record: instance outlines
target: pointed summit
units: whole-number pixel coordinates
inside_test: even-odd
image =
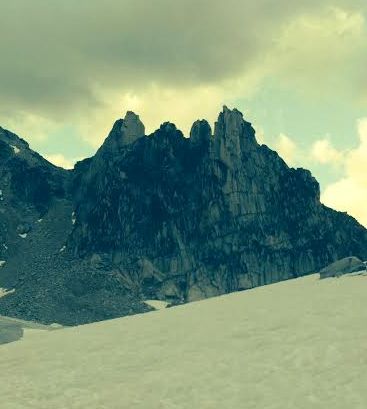
[[[209,124],[206,120],[198,120],[193,123],[190,133],[190,140],[193,145],[201,145],[210,141],[211,135],[211,128]]]
[[[219,138],[224,137],[233,139],[245,138],[253,141],[254,143],[255,140],[254,136],[255,132],[250,123],[245,121],[241,112],[235,108],[231,111],[225,104],[221,113],[219,114],[217,122],[215,124],[215,130],[214,135]]]
[[[159,130],[167,133],[174,132],[178,131],[177,130],[177,128],[175,124],[171,122],[167,121],[163,123],[160,126]]]
[[[130,144],[134,142],[145,135],[145,128],[138,115],[131,111],[127,111],[124,119],[119,119],[114,123],[113,127],[108,136],[101,147],[100,150],[104,152],[111,152],[117,151],[125,146]]]
[[[221,113],[219,114],[217,122],[215,123],[214,140],[214,150],[215,156],[223,162],[230,166],[233,164],[234,158],[240,157],[242,153],[254,149],[257,145],[255,137],[255,131],[249,122],[246,122],[243,118],[243,114],[237,109],[230,110],[225,104]]]
[[[164,149],[168,147],[172,147],[174,144],[177,148],[181,144],[184,139],[182,132],[178,129],[174,123],[166,121],[167,122],[162,123],[158,129],[150,136],[154,146],[159,150]]]
[[[143,300],[164,300],[173,305],[255,287],[316,272],[333,261],[354,255],[362,260],[367,260],[367,231],[352,218],[328,208],[320,202],[319,185],[308,170],[289,168],[276,152],[265,146],[257,145],[252,127],[237,110],[224,107],[215,126],[215,136],[211,135],[209,124],[203,120],[194,123],[189,140],[172,123],[166,122],[150,136],[144,136],[144,127],[136,114],[130,112],[116,122],[110,134],[95,156],[79,162],[73,170],[67,171],[53,166],[34,152],[23,147],[17,137],[0,130],[0,261],[0,288],[16,289],[14,293],[0,298],[0,314],[47,323],[58,322],[65,325],[77,325],[149,311]]]
[[[125,117],[121,126],[121,131],[123,138],[122,142],[124,146],[125,145],[133,142],[139,138],[145,135],[145,128],[138,115],[131,111],[127,111]]]

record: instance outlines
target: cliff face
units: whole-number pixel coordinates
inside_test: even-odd
[[[74,202],[71,192],[72,172],[56,167],[31,150],[26,142],[9,132],[0,128],[0,314],[47,323],[58,322],[71,325],[116,317],[149,310],[147,306],[121,286],[114,278],[106,274],[101,263],[91,266],[89,262],[74,256],[67,246],[68,239],[73,230],[75,221]],[[1,288],[13,291],[4,297]]]
[[[366,230],[350,217],[327,208],[320,204],[319,185],[307,170],[289,168],[279,156],[267,147],[258,145],[252,125],[245,121],[239,111],[224,108],[215,125],[214,136],[207,121],[195,121],[188,139],[172,124],[166,122],[152,135],[143,137],[143,128],[138,117],[130,118],[122,130],[119,120],[95,157],[79,164],[75,171],[76,223],[69,244],[76,255],[94,259],[102,258],[108,263],[108,269],[130,289],[147,298],[159,298],[179,302],[189,301],[265,284],[314,272],[335,259],[353,254],[367,257],[367,241]],[[134,134],[135,138],[128,138],[126,134]],[[141,133],[132,132],[138,128]]]
[[[56,202],[68,201],[68,185],[68,172],[52,165],[36,153],[31,150],[26,142],[10,132],[0,128],[0,260],[4,261],[0,276],[3,280],[9,263],[4,263],[17,253],[21,244],[32,230],[35,222],[42,219],[52,209]],[[20,257],[19,263],[26,258],[26,254]]]
[[[31,150],[26,142],[10,132],[0,128],[0,262],[0,287],[16,291],[0,299],[0,314],[29,319],[42,319],[57,312],[58,308],[53,301],[60,289],[60,281],[67,270],[66,265],[62,261],[60,251],[72,230],[72,199],[68,192],[71,173],[53,165]]]
[[[0,287],[15,288],[15,293],[0,299],[0,313],[43,321],[76,324],[149,310],[143,299],[161,299],[176,304],[270,283],[315,272],[334,260],[351,255],[367,260],[367,231],[348,215],[331,210],[320,203],[319,185],[308,170],[289,168],[276,152],[256,142],[255,131],[239,111],[225,108],[220,114],[213,133],[207,121],[195,121],[188,139],[171,123],[164,123],[153,135],[147,136],[139,117],[131,112],[115,123],[111,132],[95,156],[78,163],[73,171],[66,172],[49,164],[24,145],[26,157],[22,168],[14,150],[4,131],[0,135],[0,188],[6,192],[6,212],[0,212],[0,221],[11,235],[16,229],[15,216],[4,216],[11,211],[28,224],[32,242],[24,249],[24,241],[12,243],[13,253],[0,255],[6,263],[0,270]],[[26,255],[33,263],[23,263],[20,275],[17,263]],[[40,229],[39,217],[46,221]],[[24,174],[37,176],[24,178]]]

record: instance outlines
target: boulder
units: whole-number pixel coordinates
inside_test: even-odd
[[[332,277],[338,277],[343,275],[366,270],[366,265],[359,258],[355,257],[349,257],[338,260],[327,266],[320,271],[320,278],[322,279]]]

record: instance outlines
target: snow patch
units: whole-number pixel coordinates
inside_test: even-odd
[[[169,304],[169,303],[164,301],[158,300],[145,300],[144,303],[152,307],[157,310],[161,310],[166,308]]]
[[[6,261],[2,260],[0,260],[0,268],[3,267],[6,263]]]
[[[20,238],[25,239],[27,237],[28,233],[22,233],[18,235],[20,236],[18,237],[22,237]]]
[[[76,218],[75,213],[73,210],[71,218],[73,226],[76,222]]]
[[[39,223],[40,223],[44,220],[41,218],[36,221]]]
[[[62,252],[65,251],[66,247],[66,245],[65,245],[58,251]]]
[[[8,290],[4,288],[0,288],[0,298],[4,297],[15,292],[15,289],[9,290]]]
[[[17,146],[13,145],[10,145],[12,148],[15,154],[17,154],[21,151],[20,150]]]
[[[51,330],[56,330],[61,329],[64,327],[60,324],[56,323],[53,323],[49,325],[49,326]]]

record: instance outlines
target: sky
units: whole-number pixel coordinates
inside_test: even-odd
[[[195,119],[206,118],[213,124],[223,104],[242,110],[245,118],[256,127],[258,140],[277,150],[290,166],[308,168],[320,182],[323,202],[329,206],[350,213],[367,227],[367,77],[364,70],[367,65],[367,2],[359,0],[257,0],[181,0],[82,0],[76,1],[36,0],[0,0],[0,125],[16,133],[28,141],[33,148],[58,165],[71,168],[75,161],[93,154],[107,135],[114,121],[131,109],[139,114],[149,134],[167,120],[175,123],[187,135]]]

